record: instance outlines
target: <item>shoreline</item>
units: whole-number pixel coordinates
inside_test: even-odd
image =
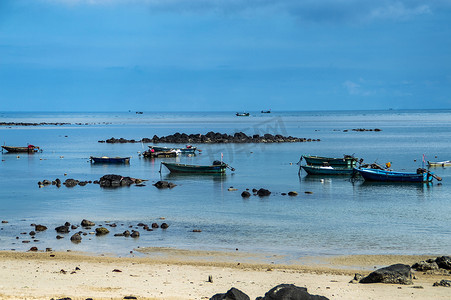
[[[240,289],[252,299],[261,296],[277,285],[286,283],[308,288],[309,293],[325,296],[331,299],[449,299],[449,288],[433,287],[433,283],[442,279],[449,279],[451,275],[436,275],[414,272],[414,285],[372,284],[357,284],[349,283],[356,272],[367,275],[374,269],[374,262],[390,263],[413,263],[432,256],[355,255],[332,257],[306,257],[299,264],[287,265],[253,263],[242,259],[241,262],[231,261],[228,256],[237,257],[227,252],[207,251],[181,251],[176,249],[158,248],[142,249],[148,253],[159,253],[157,257],[117,257],[77,252],[26,252],[0,251],[0,275],[2,279],[0,297],[4,299],[44,299],[68,297],[72,299],[122,299],[126,296],[133,296],[139,299],[208,299],[217,293],[224,293],[233,287]],[[213,257],[209,262],[198,258],[207,254]],[[208,280],[211,275],[212,283]]]

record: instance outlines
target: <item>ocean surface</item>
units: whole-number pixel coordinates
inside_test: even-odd
[[[299,112],[273,112],[267,115],[252,111],[250,117],[236,117],[234,112],[145,112],[139,115],[134,112],[50,113],[0,112],[0,122],[68,122],[72,125],[16,126],[0,126],[0,141],[2,145],[25,146],[29,143],[41,147],[44,151],[33,155],[1,153],[0,174],[0,219],[9,222],[0,224],[0,250],[26,251],[33,246],[43,249],[82,251],[125,255],[137,247],[169,247],[192,250],[236,250],[260,253],[285,255],[287,261],[301,257],[358,254],[416,254],[449,255],[451,250],[451,168],[436,168],[432,170],[444,180],[430,184],[374,184],[360,180],[353,182],[346,177],[322,177],[298,175],[298,162],[302,154],[336,157],[352,154],[368,163],[392,163],[392,169],[414,171],[423,164],[422,159],[439,161],[451,159],[451,111],[387,111]],[[133,139],[180,133],[205,133],[210,131],[232,134],[240,131],[249,135],[270,133],[322,140],[317,142],[270,144],[198,144],[201,154],[168,159],[145,159],[138,155],[147,149],[148,144],[110,144],[97,142],[111,137]],[[94,184],[69,188],[52,186],[38,187],[38,181],[60,179],[97,180],[105,174],[116,174],[149,180],[144,187],[131,186],[108,190]],[[222,157],[226,162],[237,170],[221,175],[172,175],[163,167],[159,174],[161,160],[194,164],[208,164]],[[80,244],[70,243],[70,235],[82,229],[74,230],[57,241],[55,228],[66,223],[79,224],[84,218],[106,226],[109,222],[118,224],[107,236],[86,235]],[[157,229],[150,232],[137,229],[142,235],[137,239],[112,236],[116,233],[134,229],[139,222],[149,224],[166,222],[170,226],[167,230]],[[89,163],[89,156],[132,156],[130,165],[97,165]],[[244,200],[240,195],[243,190],[265,188],[273,193],[267,197],[252,196]],[[178,185],[172,189],[160,190],[151,185],[162,178]],[[30,238],[33,223],[46,225],[49,229]],[[378,132],[372,131],[356,132],[355,128],[382,129]],[[298,191],[297,197],[283,196],[290,191]],[[238,191],[228,191],[231,186]]]

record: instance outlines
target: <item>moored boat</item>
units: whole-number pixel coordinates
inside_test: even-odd
[[[180,153],[180,151],[173,150],[165,151],[156,151],[152,149],[150,149],[142,153],[143,157],[150,158],[166,158],[177,157]]]
[[[445,161],[439,162],[434,162],[428,161],[427,163],[429,168],[430,167],[442,167],[451,166],[451,161],[449,160]]]
[[[345,154],[343,158],[334,158],[317,156],[307,155],[302,155],[301,158],[301,162],[303,158],[304,159],[308,165],[324,166],[326,164],[333,167],[349,168],[353,168],[356,164],[357,160],[358,159],[350,155],[346,155]]]
[[[237,112],[236,115],[237,116],[250,116],[250,113],[246,113],[246,112],[241,113]]]
[[[2,146],[2,149],[6,150],[7,152],[18,153],[34,153],[40,151],[40,148],[36,146],[32,145],[28,145],[27,147],[20,147],[6,146]]]
[[[130,157],[106,157],[108,156],[97,157],[91,156],[90,159],[91,163],[104,163],[119,164],[123,163],[124,164],[128,164],[130,161]]]
[[[355,169],[351,168],[344,168],[328,166],[321,166],[307,165],[303,165],[305,166],[300,166],[310,175],[352,175]]]
[[[180,151],[181,154],[194,154],[197,148],[189,145],[184,148],[175,148],[156,146],[148,146],[152,151],[152,149],[156,152],[167,152],[172,150],[179,151]]]
[[[264,110],[261,111],[261,113],[271,113],[271,109],[267,110],[266,111]]]
[[[419,182],[417,183],[431,182],[435,177],[437,180],[441,180],[441,178],[424,169],[418,169],[417,172],[399,172],[388,170],[373,169],[363,168],[353,168],[367,181],[390,182]]]
[[[194,174],[211,173],[225,173],[226,169],[229,168],[233,171],[235,170],[229,166],[229,165],[223,162],[216,161],[211,165],[192,165],[176,163],[161,162],[161,164],[165,166],[170,172],[179,173],[190,173]],[[161,173],[161,166],[160,171]]]

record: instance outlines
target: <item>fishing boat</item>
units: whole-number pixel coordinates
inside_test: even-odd
[[[91,163],[99,163],[118,164],[129,164],[130,160],[130,157],[106,157],[108,156],[97,157],[91,156],[90,159]]]
[[[181,154],[194,154],[197,148],[189,145],[188,145],[184,148],[172,148],[168,147],[152,146],[148,146],[152,151],[152,149],[156,152],[167,152],[172,150],[179,151],[180,151]]]
[[[265,110],[267,111],[263,110],[262,109],[261,113],[271,113],[271,110]]]
[[[237,112],[236,115],[237,116],[250,116],[250,113],[246,113],[246,112],[241,113]]]
[[[427,161],[428,167],[444,167],[451,166],[451,162],[450,160],[446,160],[448,161],[436,162]]]
[[[172,149],[168,151],[156,151],[152,149],[150,149],[142,153],[143,157],[150,158],[166,158],[177,157],[182,152],[175,150]]]
[[[352,175],[355,169],[351,168],[344,168],[328,166],[322,166],[306,165],[302,165],[304,166],[300,166],[310,175]]]
[[[216,161],[211,165],[192,165],[176,163],[161,162],[161,165],[163,165],[171,172],[178,173],[188,173],[197,174],[218,173],[225,173],[226,169],[229,168],[234,172],[234,168],[232,168],[227,164],[223,162]],[[160,167],[160,173],[161,171],[161,166]]]
[[[2,146],[2,149],[6,150],[7,152],[16,153],[20,152],[23,153],[34,153],[40,151],[40,148],[36,146],[32,145],[28,145],[27,147],[20,147],[6,146]]]
[[[424,169],[418,169],[417,172],[397,172],[389,170],[372,169],[364,168],[353,168],[367,181],[390,182],[419,182],[417,183],[431,182],[434,178],[440,181],[441,178],[430,172]]]
[[[353,168],[356,164],[357,160],[358,159],[350,155],[346,155],[345,154],[343,158],[333,158],[317,156],[306,155],[302,155],[300,160],[301,162],[303,158],[306,161],[307,165],[313,165],[322,166],[326,164],[333,167],[349,168]]]

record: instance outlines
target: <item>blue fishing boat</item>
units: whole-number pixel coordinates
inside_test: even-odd
[[[352,175],[355,169],[351,168],[344,168],[328,166],[315,166],[303,165],[305,166],[300,166],[310,175]]]
[[[195,152],[197,149],[197,147],[193,147],[193,146],[188,145],[184,148],[173,148],[169,147],[153,146],[148,146],[152,151],[152,149],[156,152],[168,152],[172,150],[178,151],[182,154],[195,154]]]
[[[355,157],[350,155],[346,155],[345,154],[343,158],[334,158],[317,156],[307,155],[302,155],[300,160],[301,162],[303,158],[306,161],[307,165],[311,165],[322,166],[326,165],[334,167],[349,168],[353,169],[352,168],[356,165],[357,161]]]
[[[91,156],[90,159],[91,163],[97,163],[116,164],[129,164],[130,160],[130,157],[109,157],[105,156],[101,157],[97,157]]]
[[[435,178],[440,181],[441,178],[428,171],[424,169],[418,169],[417,172],[398,172],[389,170],[385,170],[364,168],[354,168],[366,181],[391,182],[416,182],[420,183],[427,182],[431,182]]]

